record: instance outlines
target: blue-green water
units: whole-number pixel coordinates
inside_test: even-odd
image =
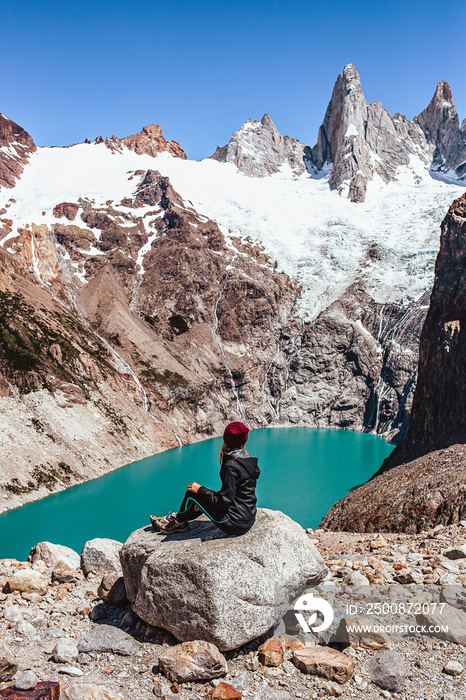
[[[69,546],[80,552],[86,540],[96,537],[106,537],[124,541],[133,530],[148,523],[149,514],[162,515],[171,510],[177,511],[187,484],[195,481],[214,489],[220,488],[218,456],[222,440],[217,438],[165,452],[121,468],[103,477],[68,489],[0,516],[0,558],[12,556],[23,561],[37,542],[46,540]],[[258,457],[261,471],[257,489],[258,505],[283,511],[305,527],[315,527],[330,507],[352,489],[371,477],[394,447],[378,436],[348,431],[303,428],[254,430],[250,435],[247,446],[250,453]]]

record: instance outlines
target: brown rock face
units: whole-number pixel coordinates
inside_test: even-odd
[[[333,529],[364,531],[397,530],[416,532],[440,523],[459,522],[466,514],[466,367],[466,194],[453,203],[442,224],[440,251],[436,263],[435,280],[429,309],[421,336],[418,376],[418,381],[413,401],[411,420],[406,439],[396,448],[373,479],[338,502],[324,518],[321,525]]]
[[[167,152],[175,156],[183,159],[187,158],[186,154],[177,141],[168,141],[163,137],[161,125],[152,124],[147,126],[143,127],[142,131],[137,133],[120,139],[115,136],[105,139],[105,144],[112,150],[120,150],[125,147],[139,154],[145,154],[155,156],[162,152]],[[94,142],[100,143],[104,140],[99,136]]]
[[[31,136],[21,127],[2,114],[0,114],[0,150],[0,181],[0,185],[9,188],[14,187],[16,180],[20,177],[27,162],[29,154],[35,151],[36,147]]]
[[[65,202],[55,206],[53,210],[53,214],[58,218],[63,217],[67,218],[70,222],[74,220],[78,211],[78,204]]]

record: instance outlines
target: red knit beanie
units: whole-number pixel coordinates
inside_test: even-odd
[[[223,436],[223,439],[226,445],[231,448],[236,448],[240,447],[247,441],[249,430],[245,425],[240,422],[233,422],[226,426]]]

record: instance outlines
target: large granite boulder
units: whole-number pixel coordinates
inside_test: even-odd
[[[212,523],[205,518],[192,522],[190,532],[167,536],[147,527],[135,531],[124,544],[120,554],[127,595],[135,612],[148,623],[166,629],[181,641],[202,640],[214,643],[221,650],[233,649],[261,635],[279,622],[293,600],[308,586],[318,584],[326,575],[327,569],[322,558],[300,525],[279,511],[259,509],[255,525],[246,535],[225,538]]]

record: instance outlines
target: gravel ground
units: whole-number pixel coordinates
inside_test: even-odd
[[[97,593],[102,574],[90,574],[87,578],[80,572],[61,577],[66,583],[52,582],[52,569],[42,564],[2,560],[0,566],[0,630],[0,639],[4,641],[15,658],[19,668],[13,679],[0,685],[1,688],[12,685],[24,670],[31,669],[40,681],[59,679],[63,688],[84,683],[108,688],[108,698],[149,698],[163,691],[185,699],[207,697],[219,680],[183,684],[170,690],[171,683],[159,673],[158,659],[162,651],[178,643],[169,634],[148,625],[132,613],[129,606],[119,607],[109,605],[100,599]],[[358,614],[366,613],[368,604],[414,601],[436,602],[449,590],[460,600],[466,578],[466,556],[454,559],[444,553],[466,544],[466,523],[415,535],[338,533],[320,530],[308,532],[331,570],[326,580],[315,592],[331,602],[335,612],[334,625],[320,636],[294,631],[308,646],[333,644],[331,636],[349,605],[358,606]],[[400,656],[406,672],[404,689],[397,691],[384,689],[374,684],[368,662],[378,651],[366,649],[354,642],[342,652],[357,663],[350,680],[343,685],[299,671],[291,661],[292,651],[285,651],[285,661],[278,667],[262,666],[258,660],[258,646],[263,640],[255,640],[241,649],[226,653],[229,671],[221,680],[237,687],[243,697],[255,700],[329,697],[339,695],[351,698],[388,698],[461,700],[466,694],[466,648],[461,644],[422,634],[388,634],[393,651]],[[81,653],[62,663],[53,660],[54,648],[58,640],[66,638],[77,643],[102,624],[126,632],[136,641],[128,656],[105,652]],[[32,569],[42,572],[49,583],[46,593],[9,593],[9,582],[15,574]],[[377,620],[386,624],[398,622],[415,623],[413,614],[391,614]],[[459,675],[450,675],[444,671],[447,662],[458,662]]]

